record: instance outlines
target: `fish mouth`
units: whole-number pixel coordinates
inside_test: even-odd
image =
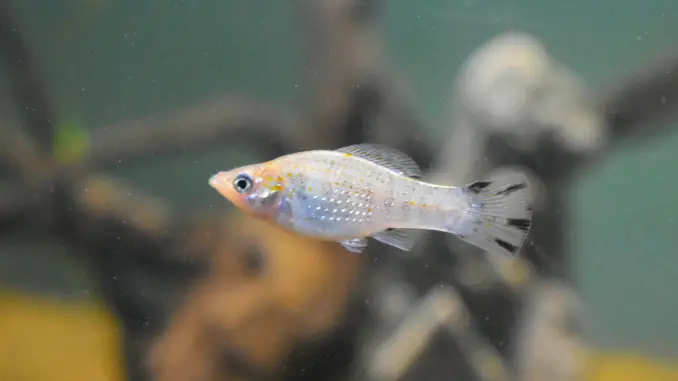
[[[227,184],[230,182],[230,177],[228,172],[221,171],[211,176],[208,182],[210,186],[216,189],[222,188]]]
[[[210,177],[209,181],[208,182],[211,187],[216,188],[218,187],[219,183],[219,179],[221,178],[221,174],[219,173],[217,173]]]
[[[229,199],[230,191],[231,191],[230,178],[229,174],[226,172],[218,172],[211,177],[208,181],[209,185],[221,195]]]

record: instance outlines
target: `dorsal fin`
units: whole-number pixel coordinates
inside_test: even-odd
[[[361,143],[340,148],[335,151],[354,155],[390,169],[402,175],[412,178],[421,178],[421,170],[418,164],[410,157],[406,154],[396,149],[381,145],[372,143]]]

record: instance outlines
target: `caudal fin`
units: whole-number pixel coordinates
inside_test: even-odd
[[[462,187],[463,194],[470,198],[471,208],[462,220],[457,234],[464,240],[486,251],[504,254],[513,257],[519,252],[530,230],[532,219],[532,190],[525,174],[518,172],[512,172],[490,180],[474,182]]]

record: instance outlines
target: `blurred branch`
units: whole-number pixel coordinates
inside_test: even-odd
[[[29,136],[19,129],[6,122],[0,122],[0,168],[6,169],[11,174],[16,175],[23,180],[29,182],[39,174],[47,171],[49,164],[36,148]]]
[[[393,381],[401,379],[406,372],[413,366],[427,346],[432,342],[435,335],[440,334],[440,328],[445,333],[453,336],[464,356],[472,368],[478,380],[510,380],[511,377],[507,366],[502,358],[491,345],[478,335],[468,311],[460,296],[451,288],[439,288],[429,292],[407,316],[394,334],[386,340],[381,342],[373,354],[374,358],[371,362],[371,379],[383,381]]]
[[[0,56],[9,73],[8,77],[11,83],[11,87],[15,100],[20,108],[27,123],[36,139],[38,147],[47,154],[51,153],[55,123],[58,123],[57,111],[47,94],[46,86],[35,57],[29,46],[24,29],[20,22],[16,11],[9,0],[1,0],[0,5]]]
[[[304,32],[308,44],[309,82],[313,87],[309,117],[311,121],[304,132],[308,135],[316,148],[334,148],[338,145],[351,144],[346,140],[362,134],[366,128],[366,118],[379,104],[380,92],[370,88],[373,77],[377,75],[381,47],[377,40],[377,33],[373,21],[375,1],[367,0],[346,0],[332,1],[296,0],[300,7]]]
[[[4,183],[0,183],[0,233],[5,233],[23,224],[28,216],[30,197],[28,193],[21,187],[16,184]]]
[[[336,318],[342,314],[360,265],[360,257],[346,255],[339,245],[293,234],[260,220],[243,216],[231,219],[227,224],[215,224],[192,234],[214,254],[210,261],[210,273],[189,290],[187,296],[173,315],[171,323],[151,348],[150,364],[156,380],[230,379],[242,375],[242,369],[254,380],[279,375],[292,348],[300,342],[312,342],[324,337],[342,322]]]
[[[21,134],[21,129],[3,128],[0,143],[0,158],[10,171],[18,172],[24,181],[4,185],[0,197],[0,225],[4,232],[12,228],[48,221],[47,232],[56,232],[68,242],[87,253],[107,300],[124,323],[126,351],[130,379],[137,380],[141,378],[139,360],[143,356],[139,343],[161,325],[162,321],[169,313],[168,299],[177,296],[185,281],[178,281],[195,276],[189,261],[171,260],[171,237],[181,236],[181,232],[173,231],[180,224],[168,215],[154,212],[154,203],[120,187],[107,187],[110,181],[92,181],[82,167],[60,169],[52,160],[56,111],[47,94],[39,71],[38,64],[29,47],[15,11],[7,0],[0,3],[0,51],[4,65],[7,69],[15,102],[23,113],[26,128],[31,131],[35,144]],[[104,141],[100,146],[94,145],[95,150],[107,146]],[[127,145],[133,139],[121,142]]]
[[[0,122],[0,166],[12,179],[5,182],[0,187],[0,235],[24,226],[39,226],[49,222],[50,216],[50,197],[49,192],[52,179],[52,163],[37,151],[29,136],[19,129],[6,123]]]
[[[567,275],[566,242],[561,233],[567,222],[568,208],[566,204],[569,180],[577,170],[593,163],[592,159],[598,157],[616,142],[621,130],[627,135],[632,128],[643,128],[653,112],[668,113],[668,107],[649,107],[658,103],[663,95],[678,92],[671,60],[651,68],[653,72],[619,87],[624,94],[616,93],[602,103],[610,113],[606,114],[582,79],[563,64],[552,57],[546,48],[538,39],[523,33],[511,32],[495,37],[472,53],[460,72],[454,89],[455,101],[452,106],[455,128],[441,153],[435,177],[456,183],[462,183],[481,176],[487,176],[497,168],[518,166],[533,174],[533,182],[536,186],[535,223],[524,251],[539,274]],[[645,107],[630,108],[627,103],[640,96],[653,101],[638,102]],[[607,127],[609,122],[621,122],[625,125]],[[661,92],[650,95],[650,89]]]
[[[232,141],[247,141],[268,146],[268,151],[278,154],[324,146],[330,148],[366,140],[365,134],[368,128],[373,126],[375,118],[381,118],[381,125],[386,127],[388,131],[378,134],[395,141],[396,145],[411,145],[414,156],[427,163],[431,158],[420,141],[418,145],[406,140],[404,132],[393,134],[393,130],[408,131],[418,123],[408,112],[401,88],[397,88],[384,75],[378,75],[375,36],[367,16],[373,6],[371,1],[318,2],[302,2],[310,32],[312,61],[314,65],[312,80],[316,87],[314,112],[309,123],[301,122],[283,111],[230,97],[212,100],[192,107],[177,114],[159,116],[103,128],[92,136],[90,164],[97,165],[123,164],[160,156],[200,149],[205,149]]]
[[[678,65],[675,56],[649,68],[620,85],[599,103],[578,75],[552,57],[540,41],[523,33],[506,33],[493,39],[472,54],[462,69],[455,85],[454,120],[455,128],[441,153],[433,179],[462,183],[482,177],[492,177],[497,171],[514,167],[524,168],[533,179],[536,191],[534,224],[521,258],[517,260],[527,277],[500,276],[508,285],[516,286],[515,279],[529,279],[528,287],[512,287],[528,297],[528,308],[520,323],[524,330],[513,351],[518,358],[520,376],[527,380],[555,379],[576,381],[582,374],[582,355],[587,347],[580,331],[570,329],[579,312],[563,294],[572,294],[565,283],[558,288],[542,286],[541,279],[568,278],[568,245],[565,237],[569,207],[567,203],[572,176],[577,170],[588,166],[617,144],[620,138],[633,135],[636,130],[638,138],[649,135],[645,124],[668,118],[677,108],[669,102],[678,91],[675,71]],[[458,270],[458,278],[473,270],[480,258],[486,259],[500,273],[509,269],[501,259],[450,240],[450,250],[466,258]],[[665,126],[654,126],[653,135],[669,129]],[[472,290],[483,291],[476,285],[465,282]],[[537,295],[525,294],[529,290],[543,290]]]
[[[523,311],[517,331],[514,355],[516,369],[521,381],[539,381],[543,380],[562,381],[575,381],[580,380],[585,371],[586,358],[588,349],[581,331],[581,303],[575,292],[568,285],[555,281],[542,281],[534,282],[526,299]]]
[[[167,205],[154,197],[148,196],[126,184],[109,177],[90,174],[85,174],[66,183],[69,189],[65,192],[77,214],[85,221],[73,221],[79,225],[74,228],[82,236],[77,238],[86,240],[97,237],[92,232],[110,230],[98,225],[96,221],[114,221],[141,232],[155,240],[160,239],[168,234],[175,217],[171,213]]]
[[[429,167],[432,156],[430,150],[420,136],[412,137],[412,132],[420,134],[425,130],[413,111],[404,80],[395,76],[384,60],[383,46],[375,20],[378,8],[382,2],[375,0],[347,0],[331,1],[297,0],[301,11],[304,36],[308,38],[309,81],[313,87],[308,123],[302,133],[306,138],[302,147],[306,149],[324,148],[331,149],[342,146],[370,141],[378,141],[402,150],[414,158],[424,170]]]
[[[216,99],[196,105],[177,113],[151,117],[114,126],[104,127],[92,135],[89,164],[96,166],[103,166],[120,163],[127,164],[146,159],[168,155],[185,154],[191,151],[204,150],[229,143],[249,143],[275,153],[280,154],[294,150],[299,140],[299,121],[282,111],[230,97]]]
[[[55,218],[52,231],[83,255],[81,258],[88,262],[102,293],[123,326],[126,367],[129,380],[148,380],[144,359],[149,342],[166,326],[168,317],[191,281],[205,273],[205,259],[191,251],[178,250],[187,248],[181,243],[186,239],[187,223],[171,211],[165,203],[108,177],[95,175],[82,171],[63,171],[56,176],[52,185],[52,207]]]
[[[623,79],[603,98],[601,107],[605,113],[605,120],[611,129],[610,133],[616,138],[623,138],[633,135],[644,137],[657,134],[667,128],[659,123],[676,116],[678,110],[678,52],[674,52],[640,68],[637,72],[630,75],[628,79]]]

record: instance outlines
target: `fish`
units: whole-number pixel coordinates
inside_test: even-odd
[[[398,149],[374,143],[360,143],[333,150],[311,150],[284,155],[269,161],[245,165],[226,171],[220,171],[209,178],[209,185],[238,208],[254,217],[270,221],[289,231],[321,240],[339,242],[348,252],[361,253],[368,246],[368,237],[405,251],[411,251],[415,243],[414,230],[431,230],[453,234],[462,240],[485,251],[515,257],[519,252],[530,230],[532,221],[532,188],[526,175],[519,171],[511,171],[493,179],[478,181],[458,186],[430,183],[422,180],[422,170],[412,158]]]

